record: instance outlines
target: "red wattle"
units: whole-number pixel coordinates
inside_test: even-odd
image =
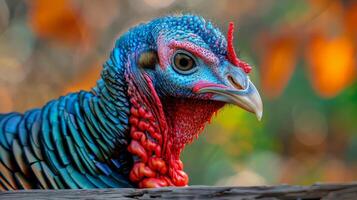
[[[147,153],[144,147],[136,140],[132,140],[129,146],[128,147],[128,151],[136,155],[141,158],[142,161],[145,162],[147,161],[148,157]]]
[[[144,135],[144,133],[139,131],[131,131],[131,137],[136,140],[140,140]]]
[[[170,173],[171,178],[172,176],[172,181],[174,185],[179,186],[185,186],[187,185],[189,180],[188,176],[184,171],[180,170],[172,170]]]
[[[145,179],[139,183],[139,187],[142,188],[155,188],[169,186],[169,185],[165,179],[161,178],[147,178]]]
[[[138,125],[139,121],[137,117],[134,117],[134,115],[129,118],[129,123],[134,126],[136,127]]]
[[[186,173],[182,171],[183,167],[182,162],[178,160],[173,161],[172,157],[169,153],[167,158],[163,157],[162,150],[165,146],[164,139],[166,136],[168,126],[167,126],[161,104],[158,103],[158,107],[161,112],[155,114],[159,118],[155,118],[152,112],[156,110],[149,110],[145,109],[150,107],[146,99],[130,80],[134,80],[128,78],[129,85],[128,92],[132,106],[130,110],[130,115],[129,122],[131,126],[130,134],[131,140],[127,150],[134,155],[138,156],[139,160],[134,165],[130,172],[129,176],[130,180],[138,184],[139,188],[146,188],[170,186],[184,186],[188,184],[188,177]],[[153,94],[157,101],[160,102],[159,98],[157,97],[151,82],[149,79],[146,79],[151,90],[151,94]]]
[[[143,163],[138,163],[134,164],[133,168],[130,173],[129,176],[129,178],[133,181],[138,181],[142,179],[144,177],[155,177],[156,175],[156,174],[152,169],[148,167]]]
[[[161,174],[166,174],[167,170],[167,166],[165,162],[162,158],[154,157],[153,157],[149,159],[148,164],[150,168],[154,169],[154,170],[159,172]]]

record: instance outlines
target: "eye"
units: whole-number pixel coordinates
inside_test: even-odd
[[[188,74],[193,72],[193,70],[196,66],[196,64],[195,60],[191,54],[187,52],[183,51],[177,51],[173,57],[173,61],[174,69],[180,73],[184,74]]]

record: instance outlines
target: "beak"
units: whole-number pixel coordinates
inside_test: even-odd
[[[201,87],[197,88],[196,92],[200,94],[209,93],[213,94],[211,99],[228,103],[236,105],[252,113],[254,113],[259,121],[261,120],[263,113],[263,106],[261,98],[256,88],[247,76],[245,79],[245,83],[240,84],[233,78],[229,76],[228,78],[230,83],[231,83],[232,87],[224,86],[226,85],[212,84],[205,84]]]

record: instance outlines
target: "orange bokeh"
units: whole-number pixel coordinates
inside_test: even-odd
[[[261,84],[263,88],[262,90],[268,98],[273,99],[279,96],[282,92],[286,86],[295,68],[297,60],[297,49],[298,43],[297,38],[292,35],[283,34],[285,35],[272,38],[268,38],[266,44],[264,44],[265,52],[262,57],[261,62],[261,69],[262,77],[261,75],[262,82]]]
[[[335,96],[351,83],[355,76],[356,61],[354,56],[355,54],[355,48],[352,40],[344,35],[341,35],[329,38],[322,33],[318,33],[313,35],[307,45],[305,54],[310,78],[313,87],[320,96],[327,98],[333,97]]]
[[[66,0],[53,0],[49,1],[45,0],[34,0],[32,1],[28,1],[29,7],[28,23],[34,32],[41,38],[62,43],[69,44],[82,44],[88,42],[89,38],[89,32],[88,27],[82,18],[79,11],[75,9],[73,5],[70,4],[74,2]]]

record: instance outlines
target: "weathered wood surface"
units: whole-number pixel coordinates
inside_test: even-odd
[[[357,181],[356,183],[342,184],[317,184],[309,186],[291,186],[287,185],[273,186],[239,187],[220,187],[198,186],[193,186],[181,188],[140,189],[106,189],[84,190],[38,190],[26,191],[6,192],[0,193],[0,200],[12,199],[16,200],[29,199],[39,200],[48,199],[236,199],[240,200],[247,199],[270,199],[268,200],[279,199],[287,200],[294,199],[298,200],[333,199],[346,199],[357,200]]]

